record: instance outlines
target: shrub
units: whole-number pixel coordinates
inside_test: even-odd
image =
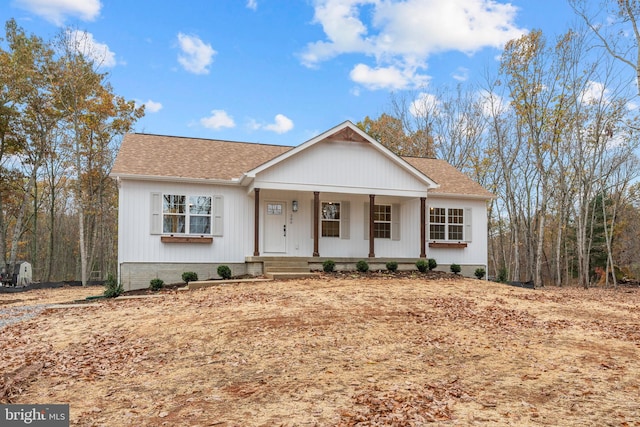
[[[498,272],[497,281],[501,283],[506,283],[508,279],[508,271],[506,267],[501,267]]]
[[[398,268],[398,263],[394,261],[391,261],[386,263],[386,267],[388,271],[392,272],[396,272]]]
[[[334,261],[329,259],[330,260],[325,260],[322,265],[323,265],[323,271],[328,273],[336,271],[335,270],[335,263]]]
[[[182,275],[182,280],[186,283],[187,283],[198,280],[198,276],[197,273],[193,272],[184,272]]]
[[[117,280],[113,274],[109,274],[107,280],[105,281],[105,285],[104,296],[108,298],[114,298],[120,295],[124,292],[123,286],[117,282]]]
[[[157,291],[164,287],[164,281],[161,279],[157,278],[150,280],[150,289],[153,291]]]
[[[230,268],[226,265],[219,265],[217,269],[217,274],[223,279],[230,279],[232,275],[232,272]]]
[[[457,274],[461,272],[461,266],[458,264],[451,264],[450,267],[450,271],[455,274]]]
[[[361,260],[356,263],[356,268],[358,271],[363,273],[368,271],[369,270],[369,266],[367,262],[363,260]]]
[[[474,274],[480,281],[485,276],[486,272],[484,268],[477,268],[474,273]]]
[[[416,262],[416,266],[419,271],[423,273],[425,273],[426,272],[428,268],[428,264],[426,260],[422,259],[421,259]]]
[[[429,272],[437,267],[437,263],[435,259],[431,258],[429,258],[428,261],[428,266]]]

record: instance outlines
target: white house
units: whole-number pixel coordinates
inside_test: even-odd
[[[372,269],[385,268],[386,261],[397,261],[401,268],[415,269],[416,259],[433,257],[443,270],[453,263],[461,265],[463,274],[471,276],[476,268],[487,266],[487,202],[493,195],[443,160],[424,158],[398,157],[352,123],[347,121],[296,147],[140,134],[125,135],[111,174],[117,180],[119,188],[118,275],[126,290],[148,287],[151,279],[159,278],[168,283],[180,282],[183,271],[196,271],[200,279],[217,278],[217,266],[227,264],[235,275],[260,275],[270,271],[291,269],[291,262],[308,271],[321,268],[323,260],[333,259],[339,269],[352,268],[358,260],[366,260]]]

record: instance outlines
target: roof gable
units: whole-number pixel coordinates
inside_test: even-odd
[[[315,145],[324,141],[344,141],[358,143],[368,144],[382,154],[387,158],[425,184],[430,188],[434,188],[439,185],[435,182],[381,144],[349,121],[346,121],[341,124],[286,152],[274,158],[247,172],[246,177],[250,179],[255,178],[257,174],[275,166],[282,162]]]

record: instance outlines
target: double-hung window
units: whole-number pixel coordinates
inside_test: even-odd
[[[465,209],[459,208],[453,208],[431,207],[429,211],[429,240],[457,241],[465,240],[464,236],[465,222]]]
[[[212,211],[211,208],[211,196],[197,196],[175,195],[165,194],[163,198],[162,214],[163,216],[163,227],[162,232],[172,234],[211,234]]]
[[[340,210],[341,204],[337,202],[322,202],[321,217],[321,237],[340,237],[340,227],[341,221]]]
[[[384,238],[391,239],[392,217],[392,205],[374,205],[374,238]]]

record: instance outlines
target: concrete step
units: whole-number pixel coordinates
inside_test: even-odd
[[[307,261],[284,260],[280,261],[266,261],[263,263],[264,273],[273,272],[283,272],[300,273],[309,272],[309,266]]]
[[[282,272],[301,273],[310,272],[308,265],[303,267],[299,266],[277,266],[265,267],[265,271],[266,273],[271,272]]]
[[[315,272],[311,272],[307,270],[307,272],[269,272],[265,273],[265,276],[270,279],[275,280],[297,279],[304,278],[310,278],[319,276],[319,273]]]

